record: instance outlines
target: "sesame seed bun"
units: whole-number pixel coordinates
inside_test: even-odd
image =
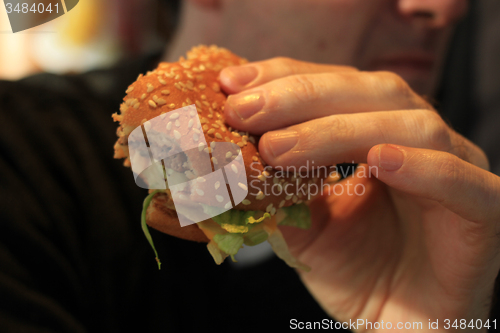
[[[232,128],[225,123],[224,106],[227,96],[221,89],[218,80],[219,73],[225,67],[244,64],[246,60],[237,56],[225,49],[212,46],[198,46],[189,51],[186,58],[181,57],[179,61],[174,63],[160,63],[156,69],[138,77],[136,81],[129,86],[120,109],[120,114],[114,114],[112,118],[120,123],[117,133],[119,138],[115,145],[115,158],[125,158],[124,165],[130,166],[127,137],[134,129],[147,121],[164,113],[190,105],[195,105],[201,124],[202,134],[209,145],[213,142],[231,142],[239,147],[243,160],[238,165],[234,159],[239,151],[231,152],[205,149],[212,157],[212,164],[221,166],[233,163],[231,168],[236,173],[246,170],[247,185],[241,184],[241,188],[248,191],[248,196],[234,208],[240,210],[267,211],[273,216],[279,208],[289,206],[310,199],[307,192],[299,189],[309,184],[319,184],[327,175],[312,177],[303,177],[298,174],[287,174],[267,166],[258,153],[258,137]],[[209,241],[195,225],[181,228],[175,217],[176,213],[166,206],[168,199],[166,193],[156,194],[147,213],[147,224],[161,231],[181,238],[199,241]],[[208,184],[197,182],[196,187],[190,189],[193,195],[188,199],[203,203],[216,196],[204,196],[204,193],[217,193]],[[195,161],[198,155],[191,152],[185,152],[189,163]],[[201,174],[207,174],[204,170],[189,170]],[[192,133],[181,133],[190,137],[198,138]]]

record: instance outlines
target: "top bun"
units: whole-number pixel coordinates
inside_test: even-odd
[[[149,120],[169,111],[195,104],[207,144],[214,142],[231,142],[240,147],[247,177],[248,196],[235,208],[241,210],[253,210],[266,211],[274,215],[279,208],[293,205],[309,198],[309,189],[311,184],[318,186],[327,175],[313,175],[314,177],[286,173],[267,166],[260,156],[257,149],[259,137],[232,128],[225,123],[224,108],[227,96],[221,89],[218,80],[219,73],[223,68],[245,64],[246,60],[237,56],[225,49],[214,46],[198,46],[187,52],[187,58],[182,57],[176,63],[160,63],[156,69],[138,77],[136,81],[129,86],[120,108],[121,114],[114,114],[113,119],[121,123],[116,134],[120,137],[115,145],[115,158],[125,158],[125,165],[130,166],[127,138],[134,129]],[[217,156],[213,153],[213,163],[228,164],[236,155]]]

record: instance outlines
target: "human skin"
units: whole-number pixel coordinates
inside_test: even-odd
[[[340,321],[359,318],[380,322],[420,321],[426,325],[428,320],[487,319],[492,299],[494,282],[499,270],[500,179],[488,171],[488,161],[480,149],[451,129],[421,95],[431,94],[438,79],[443,51],[454,23],[465,13],[467,2],[456,0],[317,0],[313,1],[297,0],[191,0],[186,6],[181,27],[168,57],[175,57],[181,48],[198,43],[216,43],[252,60],[268,59],[222,70],[220,78],[222,88],[230,95],[225,107],[226,121],[235,128],[262,135],[259,145],[261,156],[272,166],[298,166],[314,160],[315,165],[333,165],[344,162],[364,163],[378,170],[370,177],[357,175],[342,182],[342,186],[361,184],[365,190],[363,196],[325,195],[311,202],[313,225],[310,231],[282,228],[292,253],[312,268],[311,272],[299,273],[306,286],[326,312]]]

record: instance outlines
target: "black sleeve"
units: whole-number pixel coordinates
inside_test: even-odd
[[[249,269],[236,269],[229,264],[215,265],[204,244],[196,244],[151,231],[163,263],[161,272],[157,270],[153,252],[143,236],[140,226],[140,212],[146,191],[135,186],[130,169],[123,167],[121,160],[112,159],[117,127],[110,115],[117,111],[126,87],[140,74],[152,68],[152,58],[109,70],[66,76],[40,74],[15,82],[0,81],[0,332],[119,332],[135,330],[143,332],[158,331],[200,331],[212,326],[223,332],[228,331],[253,332],[263,329],[287,329],[291,318],[302,320],[320,320],[327,317],[304,288],[294,271],[275,257]]]

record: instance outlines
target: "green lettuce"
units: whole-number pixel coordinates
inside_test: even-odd
[[[143,204],[143,208],[141,216],[141,225],[143,232],[145,236],[152,248],[155,254],[155,258],[157,262],[159,271],[161,268],[161,262],[160,262],[158,254],[156,250],[151,236],[149,232],[148,227],[146,223],[146,213],[147,209],[149,206],[152,199],[156,193],[160,191],[161,190],[155,190],[146,197]]]
[[[278,224],[280,225],[291,226],[303,229],[309,229],[311,226],[311,216],[309,207],[304,203],[299,204],[281,208],[281,209],[286,215]]]

